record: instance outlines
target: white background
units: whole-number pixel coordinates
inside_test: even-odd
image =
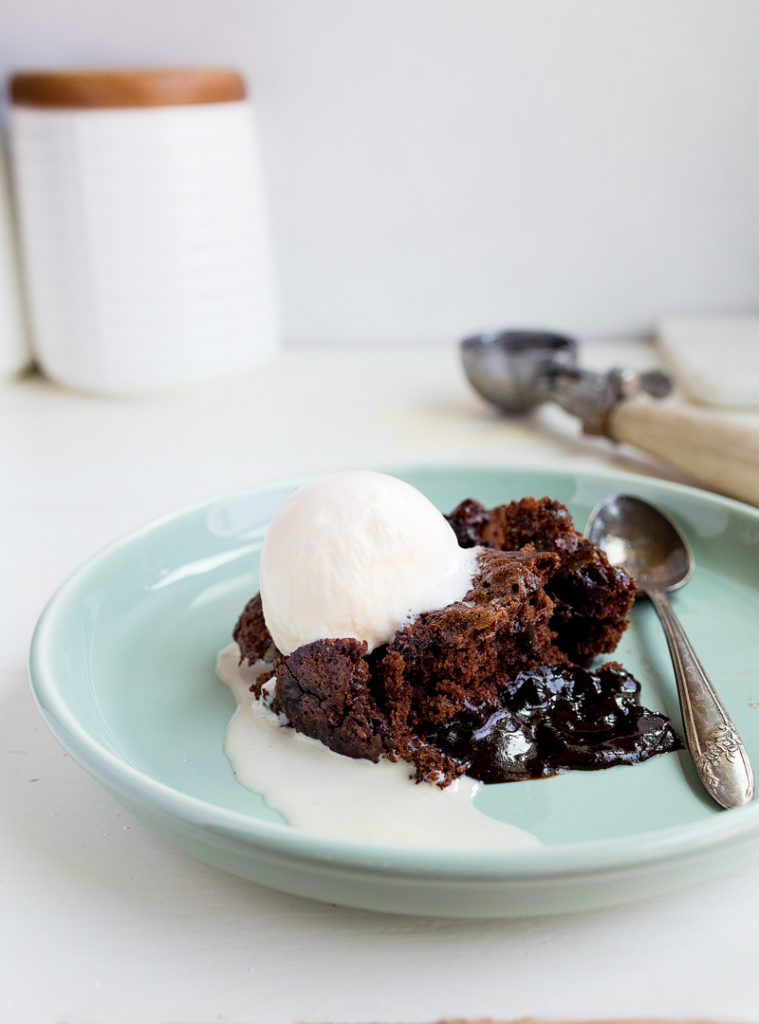
[[[287,343],[447,342],[471,330],[498,325],[546,325],[592,335],[648,332],[662,314],[749,310],[759,306],[759,4],[751,0],[324,0],[108,0],[5,0],[0,35],[0,72],[21,67],[91,66],[226,63],[244,70],[256,94]]]

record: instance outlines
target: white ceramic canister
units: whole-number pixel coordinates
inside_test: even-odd
[[[205,381],[244,372],[266,362],[276,351],[278,334],[262,176],[256,146],[253,112],[242,78],[233,70],[20,73],[11,78],[11,119],[18,208],[34,350],[44,373],[71,387],[106,393],[141,392]]]
[[[4,141],[0,136],[0,378],[13,377],[28,367],[32,360],[22,312],[22,300],[17,261],[16,232],[13,218],[6,164]]]

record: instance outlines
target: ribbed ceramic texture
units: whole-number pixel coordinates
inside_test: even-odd
[[[17,242],[8,177],[8,162],[3,138],[0,136],[0,376],[12,376],[27,367],[31,360],[26,327],[23,318],[19,274]]]
[[[45,373],[64,384],[104,392],[152,389],[199,381],[255,367],[272,356],[278,341],[263,184],[249,102],[234,102],[192,106],[117,110],[49,110],[17,107],[12,112],[12,130],[23,246],[35,349]]]
[[[121,541],[85,565],[53,598],[38,624],[31,656],[32,685],[48,726],[80,764],[171,843],[219,867],[273,887],[332,902],[400,913],[466,916],[528,915],[582,909],[635,900],[704,880],[756,854],[759,843],[759,804],[722,812],[706,795],[685,752],[663,755],[640,765],[483,788],[477,799],[481,810],[530,830],[544,842],[542,850],[459,852],[341,841],[291,828],[256,795],[237,784],[222,749],[225,726],[234,709],[233,697],[214,676],[215,653],[228,642],[239,611],[257,588],[258,555],[265,526],[293,485],[258,490],[182,511]],[[565,501],[581,526],[596,502],[614,492],[638,493],[671,514],[691,540],[697,564],[693,579],[672,601],[745,741],[754,765],[759,767],[759,574],[759,511],[689,488],[619,474],[597,475],[543,470],[454,468],[398,472],[447,511],[468,495],[490,505],[536,493]],[[666,643],[651,606],[640,602],[616,656],[642,680],[643,702],[680,720]]]

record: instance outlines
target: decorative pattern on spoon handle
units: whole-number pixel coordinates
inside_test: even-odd
[[[664,593],[651,589],[648,594],[658,614],[665,632],[674,670],[681,707],[686,743],[700,778],[710,795],[722,806],[728,808],[747,803],[753,798],[754,780],[751,765],[736,728],[718,697]]]
[[[725,761],[733,762],[739,756],[742,746],[740,738],[731,723],[718,726],[706,739],[706,745],[695,760],[696,766],[700,776],[707,776],[714,787],[720,784],[717,772],[721,763]]]

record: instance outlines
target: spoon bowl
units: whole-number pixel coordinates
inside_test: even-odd
[[[675,524],[658,509],[641,499],[630,495],[616,495],[604,500],[592,511],[587,528],[587,537],[604,550],[612,564],[624,568],[635,580],[640,592],[650,599],[662,623],[672,661],[682,716],[686,745],[705,789],[720,806],[730,809],[753,800],[754,777],[747,753],[734,724],[723,706],[668,600],[667,593],[683,586],[693,574],[694,559],[687,541]]]
[[[588,538],[603,548],[612,564],[622,566],[635,580],[640,590],[645,591],[653,587],[668,592],[684,586],[693,575],[694,561],[690,545],[675,523],[650,504],[635,496],[619,495],[605,500],[594,509],[589,520]]]

